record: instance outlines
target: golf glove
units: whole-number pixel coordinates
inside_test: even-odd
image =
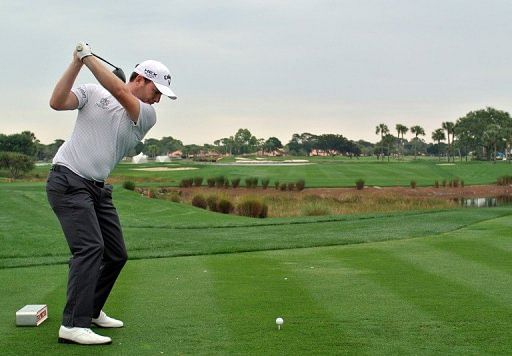
[[[92,51],[90,47],[87,43],[83,42],[79,42],[76,47],[76,49],[77,55],[82,62],[83,62],[83,59],[88,56],[93,56]]]

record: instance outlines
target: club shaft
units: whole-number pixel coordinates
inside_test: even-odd
[[[120,69],[119,68],[111,63],[105,59],[94,53],[92,53],[92,55],[103,61],[116,69]]]

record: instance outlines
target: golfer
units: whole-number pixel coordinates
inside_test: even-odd
[[[90,329],[92,325],[102,328],[117,328],[123,326],[123,322],[107,316],[102,310],[117,278],[128,258],[118,215],[112,201],[112,186],[104,182],[115,166],[146,134],[156,124],[156,115],[152,104],[158,103],[162,95],[177,99],[170,87],[171,77],[168,68],[161,63],[153,60],[144,61],[136,66],[127,84],[119,79],[94,57],[88,44],[81,42],[77,46],[71,63],[55,86],[50,101],[50,106],[56,110],[78,110],[74,129],[70,137],[59,149],[53,160],[46,187],[49,202],[61,225],[72,255],[69,264],[67,295],[58,341],[62,343],[93,344],[110,344],[112,339],[97,334]],[[89,84],[73,87],[76,77],[84,65],[91,71],[101,85]]]

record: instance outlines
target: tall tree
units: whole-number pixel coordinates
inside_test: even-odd
[[[489,159],[488,154],[493,148],[489,146],[489,142],[485,140],[483,135],[489,125],[494,124],[498,125],[502,131],[512,127],[512,120],[508,112],[502,111],[488,106],[487,108],[482,110],[472,111],[457,120],[455,127],[456,134],[459,140],[466,148],[466,152],[470,151],[476,153],[477,157],[480,157]]]
[[[396,127],[397,133],[398,142],[397,140],[397,146],[399,154],[403,154],[402,146],[403,141],[404,137],[404,134],[407,133],[408,129],[405,125],[400,124],[396,124],[395,129]]]
[[[443,141],[446,139],[444,131],[442,128],[438,128],[440,129],[436,129],[432,134],[432,140],[437,141],[438,143],[438,147],[439,161],[441,158],[440,145],[441,141]]]
[[[37,151],[37,143],[39,142],[33,133],[29,131],[24,131],[20,133],[9,135],[0,134],[0,151],[15,152],[21,153],[30,157],[34,157]]]
[[[383,123],[381,123],[377,126],[376,127],[376,132],[377,136],[379,133],[381,137],[381,156],[383,156],[383,152],[384,144],[383,140],[385,135],[389,134],[389,129],[387,125]]]
[[[425,136],[425,132],[423,128],[421,126],[417,125],[410,127],[411,134],[412,132],[415,136],[414,149],[414,159],[416,159],[417,155],[417,143],[419,139],[418,138],[419,135]]]
[[[265,141],[264,145],[264,149],[268,152],[272,152],[283,147],[282,143],[281,142],[278,138],[274,137],[270,137]]]
[[[454,130],[455,124],[452,122],[448,122],[448,121],[442,123],[442,127],[445,131],[446,129],[446,134],[448,145],[448,153],[447,155],[448,159],[448,163],[450,160],[450,156],[452,156],[452,146],[454,139]]]
[[[495,124],[489,124],[483,134],[483,138],[486,143],[493,149],[493,154],[491,159],[494,163],[495,162],[497,154],[497,145],[498,141],[502,140],[503,136],[502,131],[499,125]]]

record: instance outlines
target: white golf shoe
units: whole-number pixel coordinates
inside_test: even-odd
[[[112,341],[110,337],[101,336],[93,332],[90,328],[85,328],[73,327],[69,328],[62,325],[59,330],[59,335],[58,342],[61,343],[71,344],[92,345],[100,345],[111,344]]]
[[[102,311],[100,311],[100,316],[99,314],[98,318],[93,318],[91,322],[93,324],[99,327],[104,328],[119,328],[124,326],[123,322],[119,320],[117,320],[108,316]]]

